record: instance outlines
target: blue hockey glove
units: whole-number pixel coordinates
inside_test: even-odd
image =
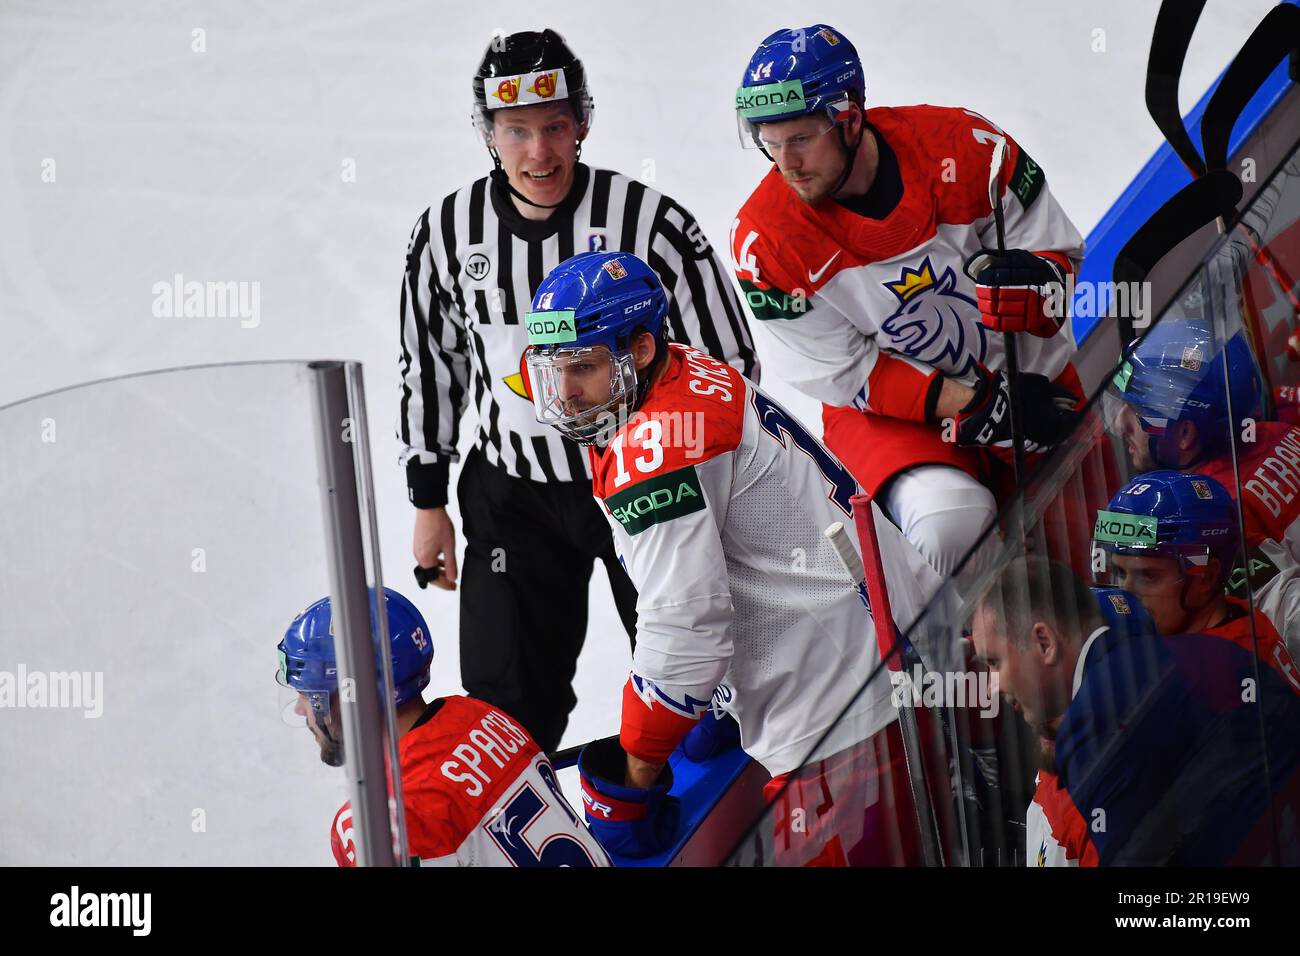
[[[686,758],[696,762],[701,762],[740,745],[740,727],[733,717],[725,713],[719,718],[711,706],[705,713],[696,727],[688,733],[681,746]]]
[[[680,800],[668,795],[672,785],[672,769],[666,765],[655,785],[645,789],[625,786],[626,754],[615,738],[593,742],[582,749],[578,761],[586,820],[593,835],[611,853],[631,857],[645,857],[661,851],[673,843],[680,816]]]

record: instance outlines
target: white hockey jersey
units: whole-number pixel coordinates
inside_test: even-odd
[[[1096,867],[1098,863],[1097,851],[1089,838],[1087,823],[1060,784],[1056,775],[1045,771],[1040,771],[1036,779],[1037,786],[1026,816],[1026,864],[1030,867]]]
[[[713,698],[740,723],[743,749],[775,776],[876,734],[896,717],[888,673],[875,673],[880,660],[876,634],[860,588],[853,584],[823,530],[838,521],[852,528],[850,498],[859,488],[847,470],[793,417],[732,368],[696,350],[672,344],[665,373],[651,387],[640,409],[603,450],[592,449],[595,493],[607,512],[617,550],[639,593],[636,649],[623,703],[621,738],[625,751],[649,762],[664,762]],[[887,568],[904,588],[933,593],[938,577],[893,525],[877,521]]]
[[[1042,169],[1006,133],[982,116],[962,109],[914,106],[870,109],[865,115],[900,177],[901,199],[883,219],[870,218],[829,200],[812,207],[798,198],[774,165],[737,214],[730,237],[737,278],[753,315],[773,334],[769,363],[788,384],[829,405],[854,407],[895,418],[922,421],[927,384],[936,371],[972,385],[976,362],[995,370],[1004,366],[1003,341],[981,324],[974,283],[963,271],[963,261],[983,246],[994,246],[994,218],[987,191],[993,142],[1006,138],[1008,152],[1000,179],[1007,245],[1046,255],[1068,272],[1078,270],[1084,241],[1048,189]],[[1019,369],[1056,379],[1076,350],[1068,322],[1052,339],[1017,333]]]

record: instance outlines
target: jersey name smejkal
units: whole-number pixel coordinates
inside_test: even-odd
[[[700,352],[692,350],[684,353],[687,371],[690,378],[688,387],[693,393],[703,396],[716,395],[726,402],[731,402],[733,398],[727,366],[720,362]]]
[[[465,739],[450,750],[455,759],[445,760],[440,767],[441,774],[451,781],[464,784],[466,796],[475,797],[484,792],[485,784],[492,784],[494,776],[492,766],[499,770],[506,768],[528,738],[524,732],[498,711],[493,710],[482,719],[479,726],[469,731]]]

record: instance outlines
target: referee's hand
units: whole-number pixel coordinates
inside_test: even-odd
[[[441,589],[451,591],[456,590],[457,568],[455,553],[455,533],[454,526],[444,507],[424,509],[416,509],[416,516],[413,545],[413,553],[418,565],[424,568],[438,568],[441,573],[430,583]]]

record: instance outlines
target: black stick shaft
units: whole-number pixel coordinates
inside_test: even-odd
[[[565,769],[576,764],[581,750],[589,744],[579,744],[547,755],[554,769],[558,770]],[[594,743],[617,739],[618,735],[613,735],[609,737],[589,742]]]
[[[1003,336],[1008,384],[1013,452],[1013,464],[1015,483],[1018,490],[1022,488],[1024,473],[1024,443],[1023,426],[1017,381],[1018,373],[1018,357],[1016,341],[1013,333],[1004,332]],[[1001,200],[997,200],[993,207],[995,221],[998,252],[1003,255],[1006,251],[1005,226]]]

